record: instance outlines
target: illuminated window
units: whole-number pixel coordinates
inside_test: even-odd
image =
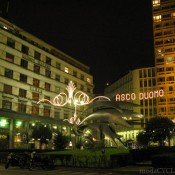
[[[153,17],[154,21],[156,22],[160,22],[161,20],[161,15],[157,15]]]
[[[174,61],[174,57],[167,57],[166,60],[167,65],[168,63],[172,63]]]
[[[173,12],[172,15],[172,17],[175,17],[175,12]]]
[[[69,70],[66,66],[65,68],[65,72],[68,73],[69,73]]]
[[[15,123],[16,128],[18,128],[22,127],[22,123],[23,125],[22,121],[17,120]]]
[[[5,119],[1,118],[0,121],[0,128],[3,128],[8,126],[9,124],[9,122]]]
[[[160,0],[153,0],[153,6],[156,6],[160,5]]]
[[[90,78],[87,78],[87,82],[90,83],[91,83],[91,82]]]

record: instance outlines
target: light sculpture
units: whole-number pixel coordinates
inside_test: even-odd
[[[64,121],[67,121],[72,124],[80,125],[81,123],[80,118],[78,118],[77,113],[77,106],[82,106],[87,105],[93,102],[94,100],[101,99],[109,101],[111,100],[108,97],[104,96],[98,96],[90,100],[90,97],[85,93],[81,91],[79,91],[75,92],[76,88],[76,87],[73,82],[74,81],[70,81],[66,89],[68,93],[69,94],[67,94],[63,92],[59,93],[58,95],[54,97],[52,101],[51,101],[47,99],[42,99],[37,102],[38,104],[42,102],[47,101],[51,104],[58,107],[62,107],[68,104],[73,105],[74,105],[74,116],[69,119],[64,119]]]

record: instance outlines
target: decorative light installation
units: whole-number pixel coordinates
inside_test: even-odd
[[[80,125],[80,120],[77,116],[76,109],[77,111],[77,106],[82,106],[87,105],[91,103],[95,100],[100,99],[104,99],[110,101],[110,99],[108,97],[104,96],[98,96],[90,100],[89,96],[85,93],[81,91],[77,91],[74,95],[74,92],[76,88],[73,82],[74,81],[70,81],[66,89],[68,93],[69,94],[67,94],[63,92],[59,93],[58,95],[54,97],[52,101],[51,101],[47,99],[42,99],[38,101],[38,105],[40,102],[47,101],[51,104],[55,106],[60,107],[65,106],[67,104],[74,105],[74,116],[69,119],[63,119],[66,120],[72,124]]]

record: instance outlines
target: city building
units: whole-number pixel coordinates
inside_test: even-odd
[[[144,125],[150,118],[155,116],[157,114],[156,105],[156,98],[152,98],[152,94],[157,92],[155,76],[155,68],[153,67],[149,67],[147,68],[142,68],[133,70],[128,73],[112,84],[108,86],[105,90],[105,95],[117,101],[121,107],[139,114],[141,114],[144,116],[140,119],[138,118],[132,119],[134,118],[128,118],[128,122],[132,123],[133,119],[134,120],[137,122],[133,122],[133,128],[131,129],[126,128],[120,132],[117,132],[123,136],[122,139],[124,141],[131,140],[135,140],[138,133],[139,131],[143,129]],[[135,106],[130,105],[126,105],[126,103],[121,102],[128,102],[134,104],[138,104]]]
[[[40,122],[54,130],[64,131],[70,134],[70,128],[63,126],[62,120],[70,118],[74,113],[74,107],[67,105],[60,107],[55,107],[47,101],[37,104],[40,99],[46,99],[52,101],[55,96],[62,92],[67,93],[67,86],[70,80],[74,82],[77,90],[80,90],[86,93],[91,97],[93,96],[93,77],[90,73],[89,67],[71,57],[36,37],[28,33],[14,24],[0,17],[0,140],[1,148],[30,148],[34,144],[31,140],[31,132],[36,123]],[[82,108],[77,108],[77,113],[81,112]]]
[[[163,89],[165,93],[164,97],[157,99],[157,114],[159,115],[166,116],[174,120],[175,116],[175,62],[175,0],[152,0],[152,4],[153,24],[154,46],[155,56],[156,80],[156,84],[157,88],[162,89]]]

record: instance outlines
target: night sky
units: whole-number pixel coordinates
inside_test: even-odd
[[[90,73],[94,76],[95,93],[102,93],[107,82],[110,84],[114,82],[129,71],[138,68],[146,67],[154,65],[153,47],[152,20],[151,0],[61,0],[10,0],[9,12],[6,18],[20,27],[43,40],[76,59],[90,67]]]

